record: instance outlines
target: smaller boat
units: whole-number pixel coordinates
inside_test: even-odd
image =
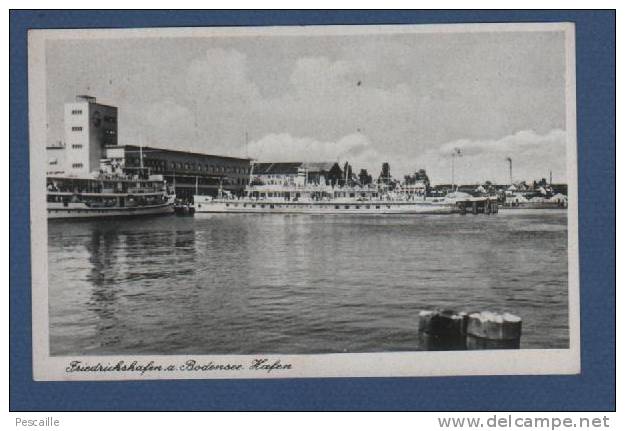
[[[186,203],[178,202],[174,204],[174,211],[177,216],[193,216],[195,213],[195,208],[193,205]]]

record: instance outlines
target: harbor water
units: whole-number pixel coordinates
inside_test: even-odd
[[[496,215],[326,216],[263,214],[196,214],[195,218],[170,216],[106,221],[56,221],[48,223],[50,350],[52,355],[136,354],[241,354],[412,351],[425,349],[415,330],[419,309],[448,308],[467,311],[486,310],[511,312],[524,318],[521,348],[568,348],[567,218],[565,210],[505,210]]]

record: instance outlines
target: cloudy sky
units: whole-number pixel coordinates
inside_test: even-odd
[[[62,139],[63,103],[73,101],[76,94],[92,94],[103,103],[119,106],[119,144],[133,144],[255,158],[261,161],[348,161],[357,169],[364,167],[377,176],[382,162],[390,161],[392,174],[399,177],[425,167],[434,183],[450,182],[452,150],[459,147],[464,155],[456,162],[456,179],[465,182],[508,180],[506,157],[512,156],[515,180],[547,177],[552,169],[554,181],[565,181],[565,65],[564,32],[493,32],[483,33],[404,34],[166,38],[139,38],[80,40],[47,40],[46,51],[48,142]],[[246,131],[250,142],[245,145]]]

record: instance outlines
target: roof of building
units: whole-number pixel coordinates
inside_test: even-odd
[[[209,154],[178,150],[160,148],[144,146],[141,149],[147,157],[151,153],[174,154],[197,157],[208,157],[241,161],[249,161],[249,158],[235,157]],[[127,150],[135,151],[139,151],[140,147],[135,145],[122,145],[119,147],[123,147]]]
[[[255,163],[253,169],[254,174],[259,175],[294,174],[298,174],[298,169],[302,166],[302,162],[276,163],[272,163],[269,162],[265,163]]]
[[[261,163],[255,163],[253,171],[255,175],[297,175],[299,167],[306,169],[310,172],[314,172],[329,171],[334,164],[334,162],[313,162],[309,163],[301,162],[263,162]]]
[[[336,162],[310,162],[304,164],[304,167],[310,171],[308,172],[314,172],[329,171]]]
[[[83,94],[79,95],[75,95],[77,96],[75,98],[77,102],[81,102],[86,101],[92,103],[96,103],[96,97],[94,96]]]

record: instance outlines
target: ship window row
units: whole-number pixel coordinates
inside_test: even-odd
[[[250,208],[256,208],[257,206],[260,208],[264,208],[268,207],[272,209],[277,208],[289,207],[293,207],[293,205],[283,204],[249,204]],[[372,205],[335,205],[334,208],[338,210],[343,208],[347,210],[352,209],[371,209]],[[308,205],[305,207],[309,208],[318,207],[316,208],[327,209],[332,207],[328,205]],[[235,207],[239,207],[239,203],[226,203],[225,206],[228,207],[232,206]],[[244,208],[248,208],[248,203],[243,203],[242,206]],[[375,209],[381,209],[381,205],[375,205]],[[391,209],[391,205],[384,205],[387,209]],[[304,205],[296,207],[300,208]]]
[[[82,131],[83,129],[83,127],[81,126],[74,126],[70,129],[75,132]]]
[[[81,144],[72,144],[72,149],[82,149],[83,147],[83,145]]]
[[[83,164],[81,163],[73,163],[72,166],[72,168],[77,169],[79,169],[83,167]]]
[[[75,109],[71,111],[72,115],[81,115],[82,113],[82,109]]]
[[[362,208],[367,209],[371,209],[371,205],[345,205],[344,204],[343,209],[360,209]],[[341,205],[335,205],[334,208],[337,209],[341,209]],[[382,205],[375,205],[375,209],[380,209]],[[387,209],[391,209],[391,205],[385,205]]]

